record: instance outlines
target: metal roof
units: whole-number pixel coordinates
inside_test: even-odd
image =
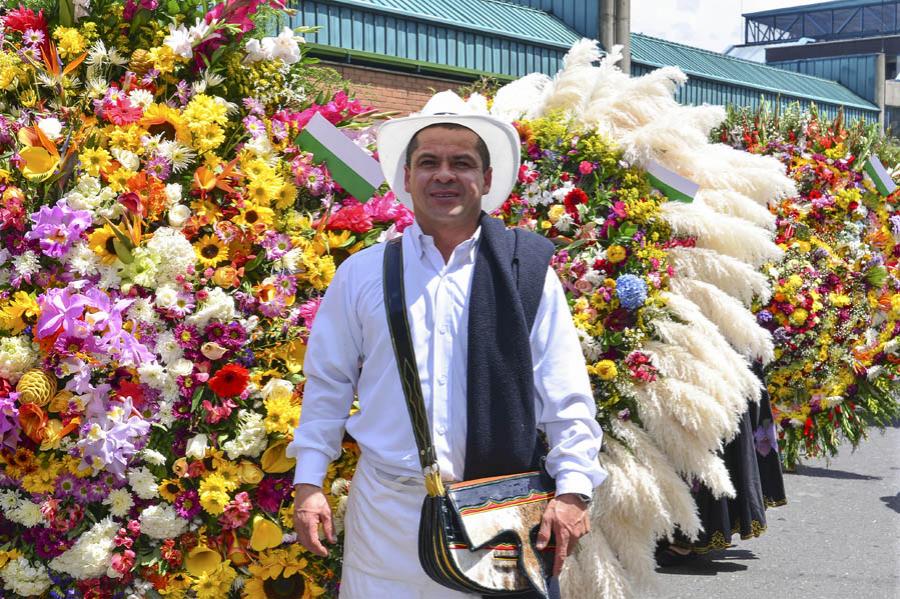
[[[332,0],[332,4],[376,10],[380,13],[420,19],[439,24],[496,35],[519,38],[529,42],[568,48],[581,37],[558,19],[544,11],[500,0]]]
[[[858,96],[840,84],[829,80],[793,72],[709,51],[640,34],[632,33],[631,38],[632,61],[658,67],[671,65],[679,67],[688,75],[710,79],[742,87],[746,87],[808,99],[818,102],[842,105],[869,110],[879,110],[877,106]]]
[[[770,16],[789,15],[827,10],[848,9],[885,4],[884,0],[832,0],[832,1],[768,10],[749,13],[743,13],[743,17],[750,18]]]

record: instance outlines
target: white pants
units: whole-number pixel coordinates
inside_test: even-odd
[[[421,567],[418,556],[418,531],[421,508],[425,494],[423,479],[392,476],[374,467],[363,458],[360,461],[352,483],[345,520],[345,537],[343,571],[339,599],[471,599],[472,595],[451,590],[432,581]]]

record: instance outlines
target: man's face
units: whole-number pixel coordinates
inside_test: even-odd
[[[489,191],[492,172],[490,168],[485,171],[476,147],[478,136],[468,129],[448,129],[436,127],[421,131],[417,136],[418,146],[410,158],[410,166],[405,169],[405,190],[412,196],[414,212],[421,226],[457,226],[477,223],[481,210],[481,197]]]

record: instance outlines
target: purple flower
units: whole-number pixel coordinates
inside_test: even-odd
[[[88,334],[87,325],[80,319],[89,299],[80,294],[74,294],[67,289],[54,288],[48,290],[37,299],[42,310],[37,322],[37,338],[44,338],[52,335],[61,330],[70,335],[82,338]]]
[[[270,231],[263,240],[261,244],[266,250],[266,256],[268,260],[273,260],[283,257],[292,247],[289,237],[284,234]]]
[[[70,473],[64,473],[57,478],[56,483],[55,496],[58,498],[63,499],[74,496],[79,486],[79,479]]]
[[[44,42],[45,38],[43,31],[39,30],[31,29],[27,29],[23,35],[23,42],[29,45],[36,46],[41,44]]]
[[[265,110],[263,104],[258,100],[254,98],[244,98],[242,102],[243,102],[244,107],[248,110],[250,114],[257,115],[265,115]]]
[[[243,119],[243,123],[245,130],[249,133],[251,137],[256,138],[266,133],[265,123],[257,117],[251,114]]]
[[[777,449],[777,435],[775,426],[773,420],[765,420],[754,432],[755,445],[757,453],[764,457],[768,455],[772,451]]]
[[[247,337],[246,331],[242,325],[238,322],[230,322],[225,327],[225,333],[222,339],[222,344],[231,349],[238,349],[245,344]]]
[[[70,248],[73,241],[79,238],[84,231],[92,224],[90,212],[81,210],[72,210],[63,202],[59,202],[52,208],[43,205],[40,210],[30,215],[35,224],[34,228],[24,236],[29,240],[38,240],[42,251],[45,255],[56,258],[64,256]]]
[[[165,156],[155,155],[145,163],[145,170],[150,174],[164,182],[170,176],[172,164]]]
[[[757,313],[756,318],[758,323],[762,326],[764,326],[771,322],[772,322],[773,318],[772,313],[764,309]]]
[[[182,349],[197,349],[200,344],[200,335],[198,330],[195,326],[183,323],[181,323],[175,327],[174,332],[176,342]]]
[[[4,447],[15,450],[18,445],[20,437],[20,425],[18,419],[18,411],[14,397],[8,396],[6,397],[0,397],[0,448]]]
[[[190,520],[198,514],[201,507],[197,490],[185,490],[176,497],[174,504],[174,509],[179,516],[185,519]]]
[[[97,470],[104,469],[123,479],[130,459],[144,446],[150,425],[133,407],[130,398],[126,398],[101,417],[89,420],[82,426],[81,437],[77,445],[81,452],[84,464]],[[99,489],[92,487],[87,491],[89,497],[93,497]]]

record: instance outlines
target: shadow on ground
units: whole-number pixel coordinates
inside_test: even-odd
[[[701,576],[715,576],[720,573],[729,573],[745,571],[749,566],[735,560],[758,560],[757,556],[750,550],[733,548],[708,554],[677,566],[667,567],[658,567],[656,571],[662,574]]]
[[[900,514],[900,492],[894,496],[888,496],[880,497],[880,500],[885,503],[888,508]]]
[[[882,480],[884,477],[874,476],[845,471],[799,464],[794,471],[785,472],[790,474],[820,478],[828,478],[854,480]]]

